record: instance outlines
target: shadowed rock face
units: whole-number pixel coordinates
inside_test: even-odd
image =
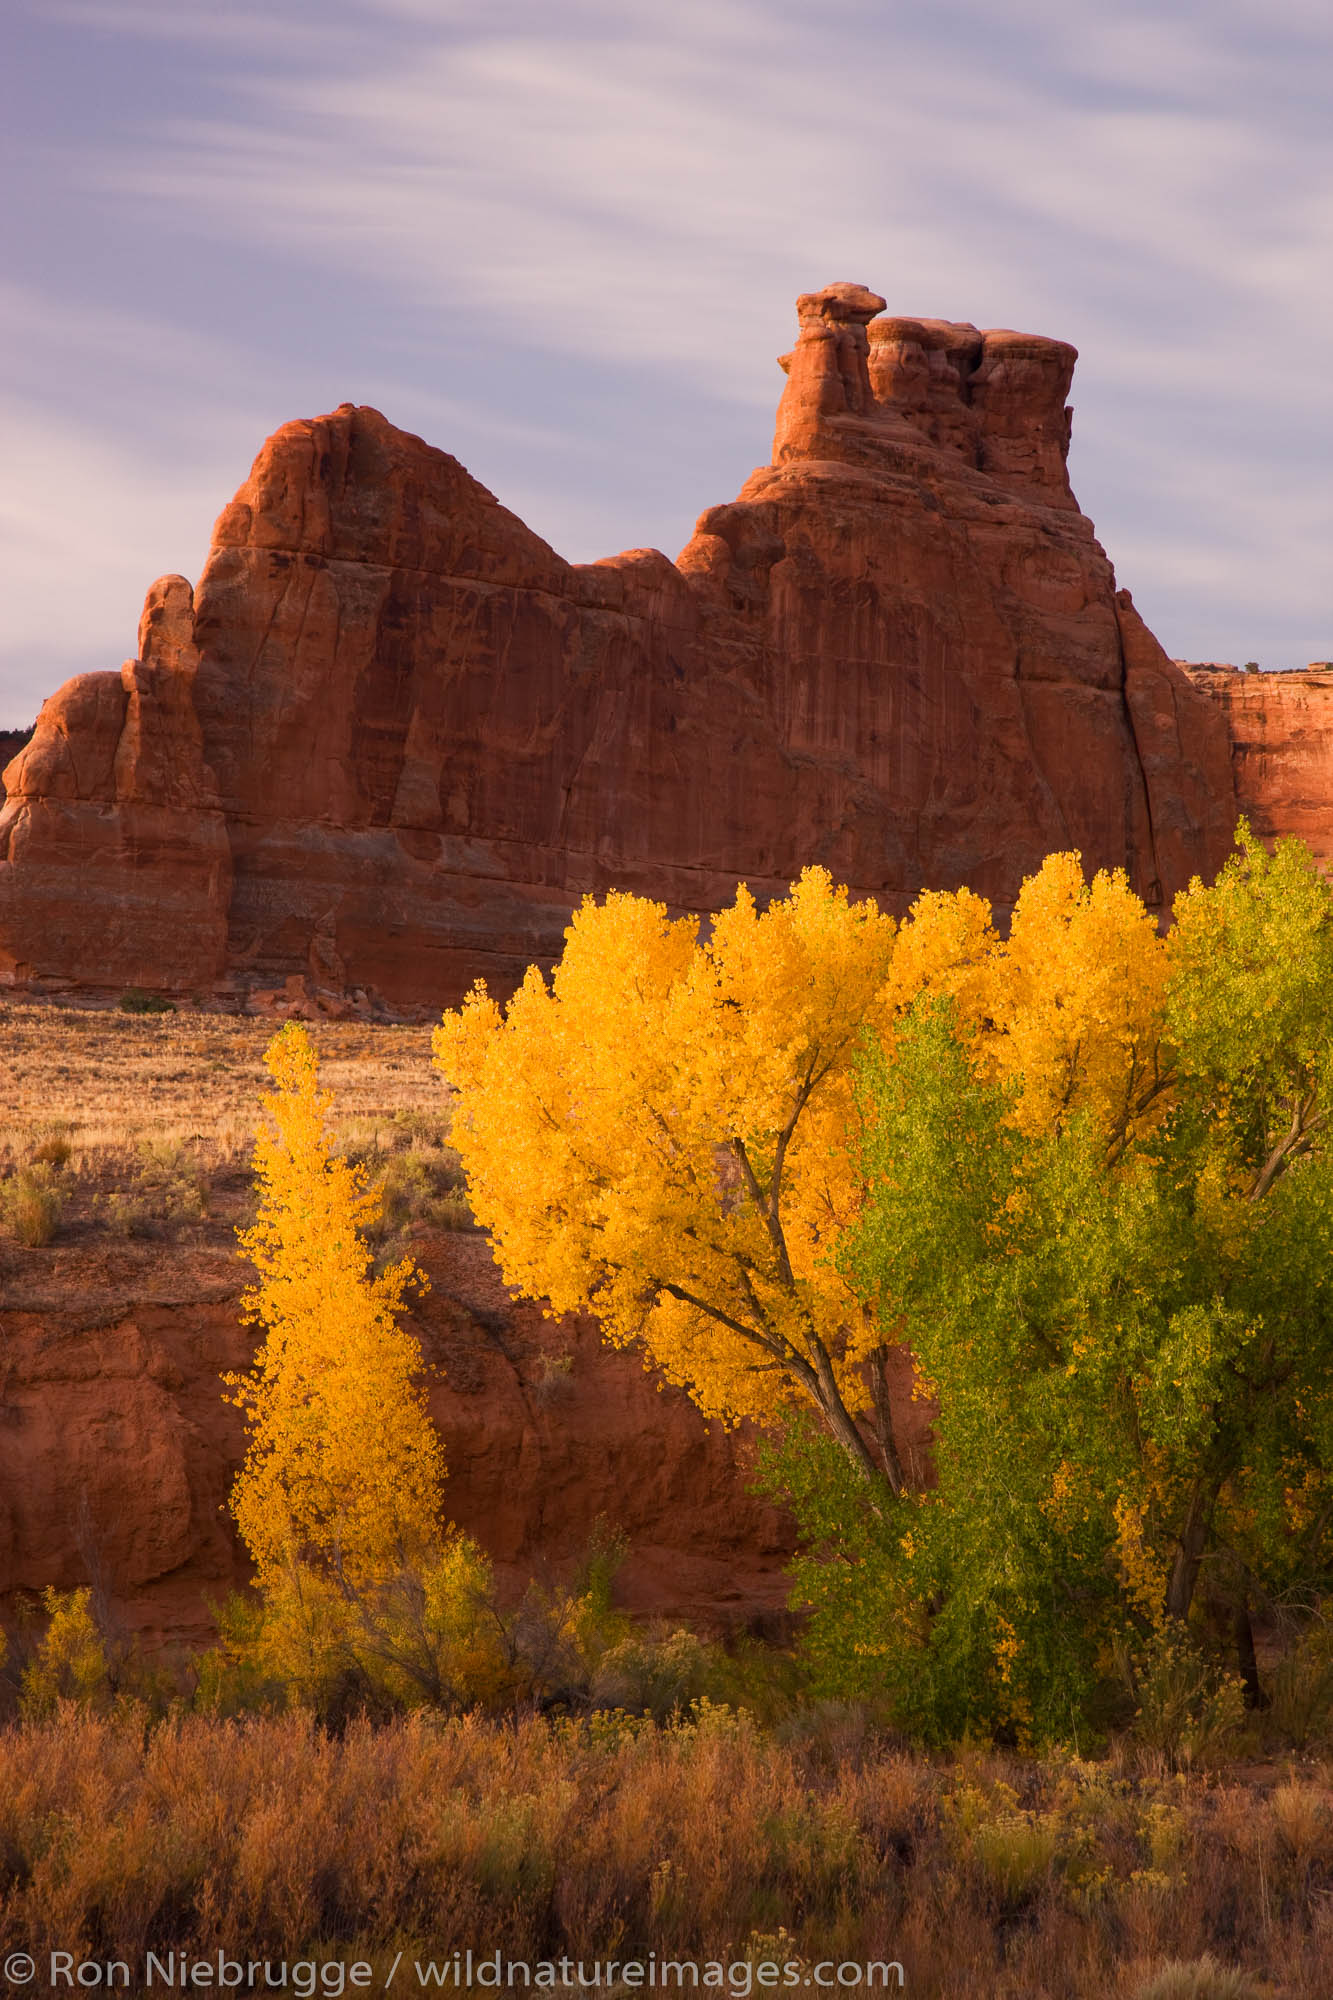
[[[223,1399],[223,1374],[249,1368],[257,1336],[240,1324],[241,1269],[230,1252],[121,1246],[17,1253],[0,1289],[0,1331],[6,1352],[0,1399],[6,1453],[0,1472],[0,1604],[19,1592],[98,1585],[116,1617],[151,1645],[212,1640],[211,1608],[250,1574],[226,1506],[246,1445],[240,1412]],[[783,1629],[793,1524],[753,1492],[753,1435],[707,1424],[682,1393],[646,1373],[640,1356],[608,1349],[588,1319],[547,1320],[537,1306],[511,1300],[481,1238],[449,1234],[414,1244],[433,1282],[407,1318],[428,1363],[430,1409],[445,1444],[447,1516],[476,1537],[493,1561],[502,1593],[512,1601],[532,1574],[545,1581],[568,1575],[599,1525],[625,1534],[630,1552],[618,1581],[617,1600],[636,1614],[688,1619],[718,1631]],[[899,1379],[903,1452],[924,1449],[926,1422]]]
[[[1224,857],[1238,808],[1227,706],[1167,659],[1116,582],[1065,477],[1073,348],[1034,336],[883,315],[880,297],[843,283],[802,297],[770,466],[753,474],[735,502],[706,511],[677,563],[642,549],[587,566],[568,565],[448,456],[354,406],[277,431],[221,519],[199,587],[168,577],[150,590],[134,662],[70,682],[45,704],[33,741],[9,767],[0,830],[0,978],[31,985],[141,986],[242,998],[261,989],[336,1008],[359,994],[406,1011],[452,1004],[479,974],[506,991],[530,961],[555,957],[570,910],[586,892],[621,886],[697,911],[725,903],[743,877],[760,896],[779,891],[811,861],[899,912],[924,888],[971,884],[1006,911],[1022,878],[1053,848],[1079,847],[1090,866],[1121,865],[1152,905]]]

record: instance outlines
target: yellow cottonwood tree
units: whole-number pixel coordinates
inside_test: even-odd
[[[1087,1117],[1112,1156],[1162,1118],[1171,1085],[1170,1063],[1164,1052],[1168,950],[1154,920],[1130,886],[1123,870],[1103,871],[1086,883],[1079,854],[1052,854],[1019,891],[1008,938],[994,953],[988,999],[993,1027],[986,1049],[999,1079],[1021,1083],[1016,1122],[1029,1137],[1058,1131],[1074,1112]]]
[[[254,1155],[260,1209],[240,1243],[258,1271],[258,1283],[245,1296],[246,1315],[267,1330],[251,1374],[227,1378],[249,1425],[249,1450],[232,1496],[232,1512],[256,1566],[260,1591],[271,1591],[298,1569],[358,1594],[424,1558],[440,1535],[442,1454],[418,1381],[423,1365],[418,1342],[396,1323],[409,1289],[425,1282],[409,1261],[376,1274],[364,1230],[378,1210],[361,1170],[334,1152],[325,1126],[330,1097],[319,1089],[317,1057],[305,1029],[288,1023],[264,1058],[277,1089],[262,1100],[274,1128],[260,1133]]]
[[[744,887],[704,937],[697,918],[671,920],[663,906],[617,892],[579,909],[549,986],[535,967],[503,1011],[481,985],[435,1030],[435,1062],[459,1093],[453,1131],[474,1212],[490,1233],[508,1283],[558,1311],[592,1310],[617,1345],[641,1338],[651,1360],[710,1416],[766,1418],[793,1402],[811,1405],[860,1471],[903,1485],[884,1384],[885,1336],[840,1267],[839,1252],[864,1200],[856,1064],[869,1041],[892,1046],[898,1022],[918,998],[947,998],[977,1068],[1011,1090],[1011,1118],[1030,1137],[1081,1115],[1111,1155],[1159,1116],[1170,1080],[1162,1054],[1166,960],[1156,929],[1120,871],[1085,882],[1078,855],[1057,855],[1023,886],[1007,940],[994,930],[989,905],[967,890],[922,895],[901,930],[871,903],[855,903],[817,867],[762,914]]]
[[[1168,962],[1167,944],[1122,870],[1101,871],[1088,883],[1078,853],[1051,854],[1019,890],[1007,939],[995,933],[988,904],[968,890],[922,895],[897,937],[889,995],[896,1015],[921,996],[949,999],[979,1069],[995,1081],[1014,1086],[1014,1122],[1030,1138],[1057,1131],[1075,1114],[1088,1118],[1113,1156],[1162,1117],[1169,1101],[1172,1068],[1164,1051]]]
[[[704,939],[697,918],[670,920],[664,906],[617,892],[579,909],[550,986],[534,967],[504,1012],[480,985],[435,1031],[435,1062],[459,1092],[453,1130],[475,1214],[489,1231],[507,1282],[559,1311],[592,1310],[616,1345],[642,1338],[650,1359],[710,1416],[765,1417],[794,1400],[812,1405],[860,1471],[902,1485],[883,1383],[884,1337],[834,1262],[839,1241],[858,1211],[852,1069],[864,1032],[881,1018],[896,926],[871,903],[856,904],[819,869],[808,869],[786,897],[761,913],[743,886]],[[854,1418],[867,1409],[879,1455]]]

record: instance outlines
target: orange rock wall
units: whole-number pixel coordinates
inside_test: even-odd
[[[99,1583],[120,1621],[150,1643],[205,1643],[213,1632],[208,1609],[248,1575],[225,1506],[243,1451],[242,1418],[223,1398],[222,1374],[249,1366],[255,1337],[239,1324],[240,1266],[227,1252],[175,1252],[170,1259],[133,1247],[27,1253],[5,1272],[0,1311],[0,1418],[6,1443],[0,1470],[0,1596]],[[568,1573],[600,1519],[631,1543],[617,1592],[625,1608],[727,1630],[781,1624],[788,1589],[782,1568],[793,1546],[789,1521],[749,1492],[751,1439],[707,1425],[679,1390],[658,1388],[636,1356],[606,1349],[590,1321],[547,1322],[537,1308],[511,1302],[481,1237],[441,1234],[416,1249],[433,1282],[409,1321],[431,1370],[430,1405],[446,1451],[446,1511],[491,1554],[502,1589],[515,1593],[532,1573],[553,1580]]]
[[[1191,683],[1209,697],[1225,718],[1230,741],[1237,807],[1265,841],[1289,834],[1303,839],[1322,862],[1333,867],[1333,670],[1321,665],[1300,671],[1252,674],[1227,667],[1188,667]]]

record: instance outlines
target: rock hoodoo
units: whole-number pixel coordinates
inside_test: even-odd
[[[135,657],[118,672],[78,676],[45,703],[34,737],[8,768],[0,832],[0,979],[34,988],[139,986],[239,1000],[272,988],[330,1007],[362,995],[400,1009],[441,1007],[483,974],[500,990],[558,950],[569,911],[586,891],[621,885],[694,910],[729,901],[739,877],[767,895],[812,861],[899,911],[923,888],[971,884],[1003,908],[1046,851],[1075,845],[1092,865],[1120,864],[1153,905],[1224,857],[1239,806],[1281,831],[1292,785],[1326,817],[1329,729],[1321,682],[1294,704],[1264,677],[1263,718],[1290,711],[1302,748],[1274,759],[1248,683],[1224,690],[1168,661],[1116,581],[1066,478],[1073,348],[1038,336],[886,315],[876,293],[841,283],[801,298],[771,464],[750,476],[736,502],[708,509],[676,563],[648,549],[581,566],[565,562],[444,453],[355,406],[278,430],[219,522],[199,587],[169,576],[149,591]]]

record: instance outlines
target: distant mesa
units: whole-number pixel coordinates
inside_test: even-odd
[[[556,953],[572,906],[614,884],[701,912],[731,900],[738,878],[768,896],[812,862],[899,912],[923,889],[970,884],[1004,910],[1048,850],[1078,847],[1090,866],[1120,865],[1154,908],[1224,858],[1240,810],[1266,834],[1293,830],[1333,855],[1333,705],[1319,676],[1253,676],[1171,662],[1134,611],[1067,482],[1074,348],[1036,335],[892,314],[863,285],[835,284],[801,297],[770,463],[752,474],[735,501],[706,510],[677,561],[641,548],[589,565],[568,564],[446,454],[353,404],[275,432],[218,524],[199,586],[168,576],[149,589],[133,660],[61,687],[7,770],[0,826],[0,981],[32,991],[154,989],[281,1011],[437,1010],[483,976],[500,992]]]

